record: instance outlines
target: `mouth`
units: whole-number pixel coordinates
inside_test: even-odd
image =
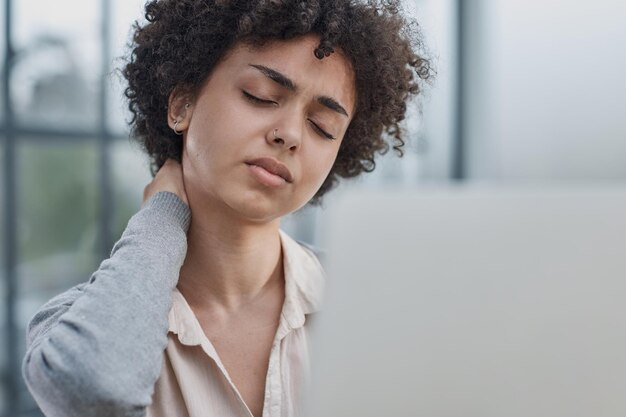
[[[293,176],[287,167],[276,159],[264,157],[265,158],[259,158],[246,162],[259,181],[268,186],[278,187],[294,181]]]

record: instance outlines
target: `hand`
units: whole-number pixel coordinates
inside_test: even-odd
[[[156,174],[152,181],[144,188],[143,199],[142,205],[149,200],[151,196],[161,191],[168,191],[177,195],[185,204],[189,205],[185,190],[183,176],[182,165],[178,162],[172,159],[168,159]]]

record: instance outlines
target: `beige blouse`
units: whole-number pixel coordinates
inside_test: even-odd
[[[199,322],[181,293],[175,288],[172,306],[169,315],[168,345],[165,351],[162,370],[155,387],[153,402],[147,411],[147,417],[252,417],[251,413],[231,380],[214,347],[204,333]],[[309,372],[309,357],[308,334],[310,325],[307,325],[306,316],[318,310],[324,284],[324,273],[318,260],[312,252],[280,230],[285,282],[285,299],[277,331],[270,354],[268,371],[266,381],[263,417],[293,417],[301,415],[300,400]]]

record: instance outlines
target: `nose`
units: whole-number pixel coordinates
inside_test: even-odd
[[[299,123],[295,120],[289,121],[284,120],[278,121],[275,124],[269,128],[266,134],[266,141],[273,146],[279,146],[292,152],[297,150],[301,145],[302,130],[301,123]]]

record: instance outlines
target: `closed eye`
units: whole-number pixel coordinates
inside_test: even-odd
[[[269,105],[277,106],[278,104],[277,102],[270,100],[266,100],[255,96],[244,90],[242,90],[243,96],[249,101],[256,104]],[[336,140],[336,137],[327,132],[323,129],[317,124],[313,121],[309,119],[309,122],[317,133],[327,139],[332,140]]]
[[[313,127],[318,133],[319,134],[326,138],[330,140],[335,140],[336,138],[329,133],[324,130],[318,125],[316,123],[309,119],[309,121]]]
[[[278,105],[278,103],[274,101],[262,99],[251,94],[244,90],[242,90],[242,92],[245,98],[249,101],[256,104],[265,104]]]

